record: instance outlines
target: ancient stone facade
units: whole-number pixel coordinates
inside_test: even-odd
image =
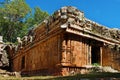
[[[12,54],[13,53],[12,57],[13,67],[12,66],[13,71],[21,71],[23,75],[24,74],[28,74],[30,75],[34,74],[43,75],[67,75],[80,73],[85,72],[85,69],[90,65],[97,63],[102,66],[110,66],[115,69],[120,70],[120,30],[107,28],[84,17],[84,13],[80,11],[74,7],[64,7],[54,13],[53,15],[46,19],[35,28],[31,30],[28,34],[28,35],[23,38],[22,39],[18,38],[19,44],[17,48],[13,50]]]

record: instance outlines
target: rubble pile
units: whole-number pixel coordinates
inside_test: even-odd
[[[0,67],[2,68],[8,66],[9,66],[9,62],[8,55],[5,49],[6,45],[4,44],[2,40],[2,36],[0,36]]]
[[[91,66],[93,67],[89,70],[92,72],[106,72],[115,73],[119,73],[119,71],[112,68],[113,67],[107,66]]]
[[[103,72],[107,72],[118,73],[118,71],[109,66],[106,66],[102,68]]]
[[[18,78],[21,77],[21,73],[19,72],[11,72],[4,70],[0,69],[0,76],[5,77],[14,76]]]

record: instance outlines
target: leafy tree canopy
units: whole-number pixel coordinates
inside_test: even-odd
[[[26,24],[27,22],[26,26],[29,26],[30,29],[42,22],[45,18],[49,16],[50,15],[46,12],[42,11],[39,7],[35,7],[34,10],[34,14],[32,15],[28,18]]]
[[[29,28],[34,26],[35,25],[39,24],[44,18],[48,16],[48,13],[47,12],[43,12],[40,8],[36,7],[34,10],[34,14],[30,13],[32,12],[32,9],[28,6],[30,5],[26,4],[25,0],[5,0],[2,2],[0,2],[0,35],[1,35],[4,37],[4,41],[7,42],[15,42],[16,40],[16,38],[17,36],[22,37],[27,33]]]

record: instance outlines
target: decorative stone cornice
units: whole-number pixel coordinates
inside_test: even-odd
[[[70,24],[80,26],[78,27],[83,28],[84,31],[87,31],[91,33],[91,34],[98,35],[102,37],[105,37],[106,39],[108,38],[109,40],[109,38],[117,41],[120,42],[120,30],[116,29],[112,28],[114,29],[111,29],[102,25],[99,24],[86,18],[85,17],[83,12],[74,7],[70,6],[67,6],[63,7],[59,10],[55,11],[53,15],[51,15],[53,16],[47,19],[49,24],[51,23],[51,25],[54,21],[59,20],[61,24],[60,28],[61,26],[61,28],[65,28],[69,27],[67,26],[70,22]]]

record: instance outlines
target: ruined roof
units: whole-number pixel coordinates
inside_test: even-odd
[[[59,12],[60,17],[63,13],[64,14],[68,17],[74,17],[76,19],[80,19],[78,21],[80,22],[76,23],[78,22],[74,23],[80,25],[82,23],[83,23],[81,27],[85,28],[86,26],[86,30],[88,30],[93,33],[96,34],[98,34],[105,37],[114,39],[120,41],[120,30],[118,29],[113,28],[109,28],[105,26],[99,24],[86,18],[85,19],[84,13],[77,9],[78,8],[72,7],[62,7],[62,8],[54,13],[55,16],[57,12],[58,14]],[[61,14],[60,12],[61,10]],[[72,15],[69,15],[70,14]]]
[[[109,28],[105,26],[99,24],[95,22],[90,20],[85,17],[83,12],[79,10],[75,7],[70,6],[67,6],[63,7],[60,9],[54,12],[52,16],[50,16],[41,23],[39,24],[37,28],[43,24],[46,24],[48,26],[52,24],[56,21],[57,21],[62,24],[61,25],[60,27],[62,28],[66,28],[70,26],[68,25],[73,25],[74,28],[79,29],[80,29],[85,32],[89,33],[89,35],[93,35],[97,37],[103,38],[107,40],[113,40],[111,41],[118,43],[116,44],[120,44],[120,30],[118,29],[113,28]],[[78,26],[77,28],[75,27]]]
[[[67,6],[63,7],[59,10],[58,10],[55,12],[54,12],[53,16],[55,19],[62,18],[68,19],[68,22],[78,25],[83,28],[84,28],[90,32],[97,35],[97,34],[104,37],[109,38],[116,39],[114,40],[120,41],[120,30],[118,29],[113,28],[109,28],[105,26],[99,24],[86,18],[85,17],[83,12],[74,7],[68,6],[69,7],[65,7]],[[69,18],[70,16],[71,18],[72,19]]]

